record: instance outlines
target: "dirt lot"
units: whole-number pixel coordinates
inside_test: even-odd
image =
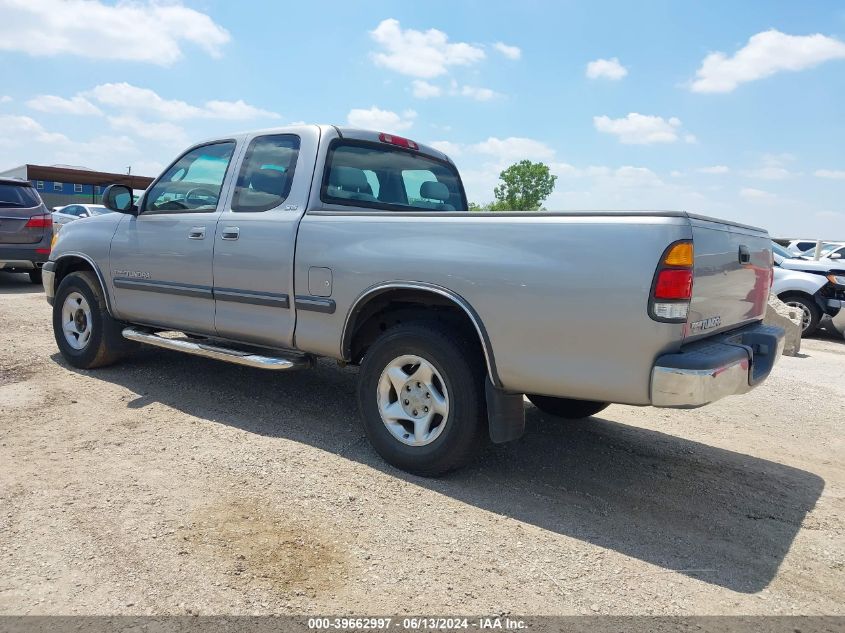
[[[767,384],[751,393],[691,412],[612,406],[596,418],[574,423],[554,421],[527,404],[528,431],[517,444],[492,447],[471,467],[438,481],[408,476],[383,464],[365,441],[353,406],[356,371],[325,362],[312,372],[276,375],[158,350],[146,350],[119,366],[90,372],[70,369],[57,354],[44,295],[22,277],[0,273],[0,614],[360,613],[571,614],[845,614],[845,473],[843,435],[845,404],[845,342],[829,338],[804,341],[803,357],[784,358]]]

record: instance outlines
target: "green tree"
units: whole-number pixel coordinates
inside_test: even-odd
[[[501,184],[495,187],[494,192],[495,201],[490,206],[491,210],[500,211],[510,210],[517,211],[533,211],[540,210],[543,202],[553,191],[555,183],[557,177],[551,174],[548,166],[540,162],[534,163],[528,160],[523,160],[512,165],[500,173]]]

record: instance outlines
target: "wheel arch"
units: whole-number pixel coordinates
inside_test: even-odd
[[[463,315],[472,328],[482,350],[488,373],[494,386],[501,387],[491,343],[488,334],[481,318],[469,302],[461,296],[448,288],[423,282],[400,282],[396,281],[375,285],[362,292],[349,308],[344,323],[341,340],[341,354],[343,359],[354,361],[353,353],[356,336],[371,319],[381,313],[384,306],[398,305],[423,307],[442,306],[450,308]]]
[[[86,270],[94,272],[100,285],[102,293],[106,302],[106,308],[109,314],[113,316],[112,304],[110,295],[103,275],[97,264],[89,256],[82,253],[74,252],[71,252],[60,255],[55,261],[53,288],[54,295],[57,290],[59,285],[64,277],[73,272],[84,271]]]

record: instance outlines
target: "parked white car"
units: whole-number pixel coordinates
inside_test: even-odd
[[[791,241],[783,248],[793,256],[798,255],[810,249],[815,249],[818,240],[813,239],[800,239]]]
[[[807,336],[815,332],[823,321],[828,317],[832,319],[835,327],[844,335],[843,329],[845,313],[845,269],[845,262],[839,264],[837,260],[826,259],[814,260],[790,258],[787,250],[773,242],[772,247],[775,265],[773,270],[774,276],[771,292],[788,305],[801,310],[803,317],[802,336]]]
[[[839,259],[845,259],[845,244],[841,243],[824,243],[820,251],[820,259],[830,259],[834,260]],[[814,247],[800,254],[801,257],[813,259],[815,258],[815,247]]]
[[[67,206],[55,207],[52,210],[54,232],[58,232],[61,228],[61,226],[69,222],[83,218],[91,217],[113,212],[102,205],[94,204],[72,204]]]

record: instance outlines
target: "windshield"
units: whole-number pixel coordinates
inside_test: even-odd
[[[324,201],[342,205],[400,211],[418,210],[435,211],[466,211],[467,206],[463,188],[456,168],[448,162],[385,144],[377,144],[351,141],[341,141],[332,146],[324,177],[321,197]]]
[[[832,252],[843,245],[840,244],[823,243],[821,250],[821,255],[822,257]],[[807,257],[814,257],[816,248],[814,245],[814,247],[802,252],[801,255]]]
[[[39,206],[40,200],[37,193],[32,187],[27,184],[19,184],[0,183],[0,208],[29,208]]]
[[[788,259],[794,257],[790,252],[780,245],[774,242],[772,244],[772,249],[773,253],[781,257]]]
[[[112,210],[105,207],[106,206],[94,205],[90,205],[87,207],[91,215],[99,215],[113,212]]]

